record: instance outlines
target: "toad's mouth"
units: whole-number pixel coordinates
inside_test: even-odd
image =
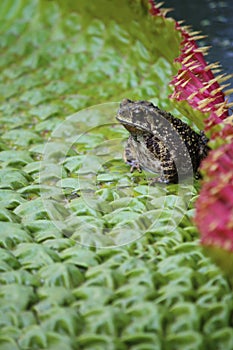
[[[138,132],[139,129],[133,125],[126,124],[122,123],[122,125],[126,128],[124,129],[128,129],[126,130],[133,134]]]
[[[144,128],[139,125],[135,125],[135,123],[130,123],[129,121],[125,121],[120,118],[121,117],[116,117],[117,120],[123,125],[126,130],[133,134],[139,132],[139,131],[144,132],[148,131],[145,129],[147,128]]]

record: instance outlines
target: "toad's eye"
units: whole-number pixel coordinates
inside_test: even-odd
[[[125,98],[125,100],[124,98],[120,104],[120,107],[123,107],[129,105],[127,104],[134,102],[132,100]]]

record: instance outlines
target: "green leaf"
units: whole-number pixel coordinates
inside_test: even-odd
[[[0,188],[3,189],[7,189],[16,190],[25,186],[28,185],[28,175],[22,171],[11,168],[0,169]]]
[[[54,220],[58,220],[63,219],[69,214],[62,202],[60,204],[58,201],[54,200],[45,199],[41,198],[38,198],[33,200],[24,203],[18,206],[15,210],[15,214],[16,214],[22,218],[22,219],[25,223],[30,222],[36,220],[49,220],[51,216]]]
[[[14,191],[10,190],[0,190],[0,204],[2,207],[6,207],[8,209],[14,209],[20,204],[25,202],[25,199],[21,197],[22,196],[18,193]]]
[[[28,272],[24,270],[18,270],[14,271],[8,271],[1,274],[0,278],[0,282],[3,284],[8,284],[13,283],[21,285],[26,285],[37,286],[39,285],[39,281],[37,280],[35,276],[32,275]]]
[[[80,267],[88,268],[89,267],[98,265],[98,261],[95,253],[90,251],[87,249],[83,247],[79,247],[75,246],[64,250],[60,256],[66,263],[70,263]]]
[[[82,318],[79,314],[77,309],[69,307],[60,307],[56,306],[58,307],[53,307],[48,310],[44,310],[44,312],[39,313],[38,317],[44,330],[45,331],[61,333],[71,336],[77,335],[82,330],[83,326],[83,322]]]
[[[65,334],[60,334],[56,332],[47,332],[47,339],[48,343],[47,348],[49,350],[73,350],[73,342],[70,336],[66,336]]]
[[[192,303],[184,302],[179,302],[181,303],[176,303],[170,310],[168,317],[169,320],[167,329],[169,333],[173,333],[175,334],[180,332],[185,331],[193,330],[198,332],[199,328],[200,330],[201,318],[200,309],[193,304]]]
[[[227,349],[231,349],[233,346],[233,336],[232,327],[226,327],[215,331],[210,337],[212,342],[210,343],[212,348],[217,347],[222,350]]]
[[[143,302],[134,305],[128,308],[126,313],[129,319],[131,320],[125,328],[123,335],[124,337],[131,336],[135,335],[135,334],[143,332],[145,329],[150,332],[154,332],[160,335],[162,335],[163,330],[162,325],[162,321],[163,313],[162,309],[150,302]]]
[[[202,350],[206,349],[203,343],[203,338],[201,334],[197,332],[191,330],[185,332],[185,331],[172,334],[168,334],[168,342],[170,349],[178,350],[180,349],[191,350],[193,349]]]
[[[47,210],[42,199],[38,198],[39,199],[35,199],[32,201],[28,201],[20,205],[15,209],[15,213],[19,216],[25,221],[39,220],[49,219]]]
[[[63,163],[66,169],[71,172],[73,173],[82,166],[84,157],[81,155],[77,155],[79,156],[75,156],[66,158],[65,159]]]
[[[2,350],[20,350],[20,349],[17,344],[17,342],[15,342],[11,337],[3,336],[5,335],[0,335],[0,346]]]
[[[16,269],[20,268],[20,265],[16,257],[9,251],[2,248],[0,248],[0,259],[2,265],[4,263],[9,266],[9,270]],[[1,233],[2,235],[2,232]]]
[[[4,167],[11,166],[20,166],[25,165],[29,163],[33,160],[30,155],[29,152],[25,151],[13,151],[15,152],[9,151],[4,151],[0,152],[0,161],[2,161]],[[24,142],[24,139],[23,140]]]
[[[58,238],[54,239],[45,239],[47,240],[42,243],[47,247],[58,251],[61,251],[69,247],[74,245],[76,243],[73,240],[66,238],[60,238],[60,236]],[[61,236],[62,237],[62,234]]]
[[[39,274],[40,278],[43,280],[45,285],[48,286],[63,286],[67,288],[72,288],[77,286],[82,283],[84,279],[83,275],[80,271],[75,265],[68,263],[61,263],[57,262],[46,266],[40,269]]]
[[[157,350],[161,349],[159,337],[155,334],[149,332],[145,333],[143,332],[139,332],[131,335],[125,336],[124,336],[122,340],[129,346],[131,346],[135,344],[139,344],[141,343],[142,345],[146,344],[150,344],[150,345],[154,344],[155,345],[155,349]]]
[[[55,241],[62,237],[61,233],[54,223],[49,220],[37,220],[35,221],[30,221],[26,223],[25,222],[25,227],[32,233],[37,243],[46,241],[50,239],[56,239]]]
[[[18,244],[22,243],[23,242],[28,242],[32,241],[30,236],[27,232],[23,230],[21,225],[17,223],[7,222],[0,222],[0,246],[4,248],[10,248],[14,247]]]
[[[16,129],[15,130],[11,130],[8,132],[4,134],[3,139],[10,140],[8,141],[16,145],[23,146],[27,146],[34,143],[42,141],[42,138],[40,137],[35,133],[28,130],[24,130]],[[20,159],[20,154],[18,150],[18,155]],[[0,155],[1,157],[1,153]]]
[[[20,222],[20,219],[16,216],[18,215],[16,215],[9,210],[0,206],[0,221],[8,222],[6,221],[13,222]]]
[[[30,105],[35,106],[40,104],[48,100],[49,100],[49,97],[42,89],[38,89],[34,88],[36,89],[31,89],[31,90],[26,92],[21,95],[20,99],[21,101],[29,103]]]
[[[13,326],[6,326],[1,328],[1,333],[6,336],[8,336],[15,340],[17,340],[20,335],[20,331],[17,327]]]
[[[79,184],[79,180],[76,178],[66,178],[64,179],[63,179],[57,182],[57,186],[64,188],[70,188],[78,190],[80,186]]]
[[[93,345],[94,346],[96,350],[102,350],[100,349],[108,350],[106,349],[113,350],[114,350],[115,344],[118,341],[114,341],[114,344],[112,337],[103,335],[99,335],[94,333],[86,333],[77,338],[77,342],[86,349],[93,349]],[[126,349],[122,348],[123,349],[125,350]]]
[[[96,309],[96,301],[97,299],[100,307],[100,305],[103,307],[108,304],[114,295],[113,291],[109,288],[107,288],[102,286],[98,286],[92,285],[88,286],[84,285],[77,288],[73,291],[73,295],[75,296],[76,300],[77,301],[73,304],[79,307],[82,314],[86,314],[91,310]]]
[[[2,311],[7,310],[22,311],[26,309],[31,303],[35,302],[37,298],[31,286],[24,286],[12,283],[12,284],[2,286],[0,292],[0,307]]]
[[[136,212],[132,211],[122,208],[123,209],[115,210],[114,212],[114,216],[112,213],[104,216],[105,221],[111,224],[121,224],[125,222],[129,222],[134,221],[134,222],[139,218],[139,214]]]
[[[50,105],[41,105],[38,107],[32,108],[30,112],[33,115],[37,116],[41,119],[43,120],[46,119],[51,116],[58,113],[59,111],[59,110],[58,106],[49,104]]]
[[[218,302],[219,303],[213,303],[208,310],[207,315],[208,313],[209,317],[206,321],[204,328],[205,332],[210,333],[215,329],[216,329],[216,325],[217,326],[222,328],[227,327],[230,316],[229,307],[228,309],[227,305],[222,305],[222,304]]]
[[[54,263],[55,262],[60,260],[58,254],[54,252],[54,251],[39,244],[31,243],[21,243],[23,244],[19,244],[15,251],[15,255],[18,259],[21,265],[26,269],[37,269],[45,265]]]
[[[50,306],[57,306],[55,305],[65,306],[71,304],[74,300],[74,298],[71,291],[61,286],[42,286],[38,291],[38,295],[41,301],[34,307],[35,309],[38,313],[46,311]]]
[[[21,348],[28,349],[47,349],[47,342],[46,335],[42,327],[37,325],[32,325],[24,328],[19,340],[19,344]]]

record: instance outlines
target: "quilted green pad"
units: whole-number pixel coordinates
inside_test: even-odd
[[[115,120],[115,113],[121,98],[148,99],[177,115],[183,117],[168,98],[172,90],[168,84],[176,70],[172,62],[178,53],[180,39],[172,21],[150,18],[145,1],[88,1],[4,0],[0,2],[0,47],[1,53],[0,100],[1,133],[0,152],[0,270],[0,350],[50,350],[126,350],[180,350],[233,349],[233,303],[230,283],[218,268],[203,254],[198,242],[198,235],[192,223],[194,201],[198,193],[198,183],[166,186],[148,187],[147,173],[131,174],[121,155],[127,134]]]

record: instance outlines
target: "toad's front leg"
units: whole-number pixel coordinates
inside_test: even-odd
[[[132,146],[132,136],[130,136],[127,141],[123,155],[123,158],[126,164],[128,164],[131,166],[130,171],[131,173],[135,171],[133,170],[138,170],[136,171],[142,172],[142,170],[139,161],[137,160],[137,156],[135,152],[134,153],[134,149]]]

